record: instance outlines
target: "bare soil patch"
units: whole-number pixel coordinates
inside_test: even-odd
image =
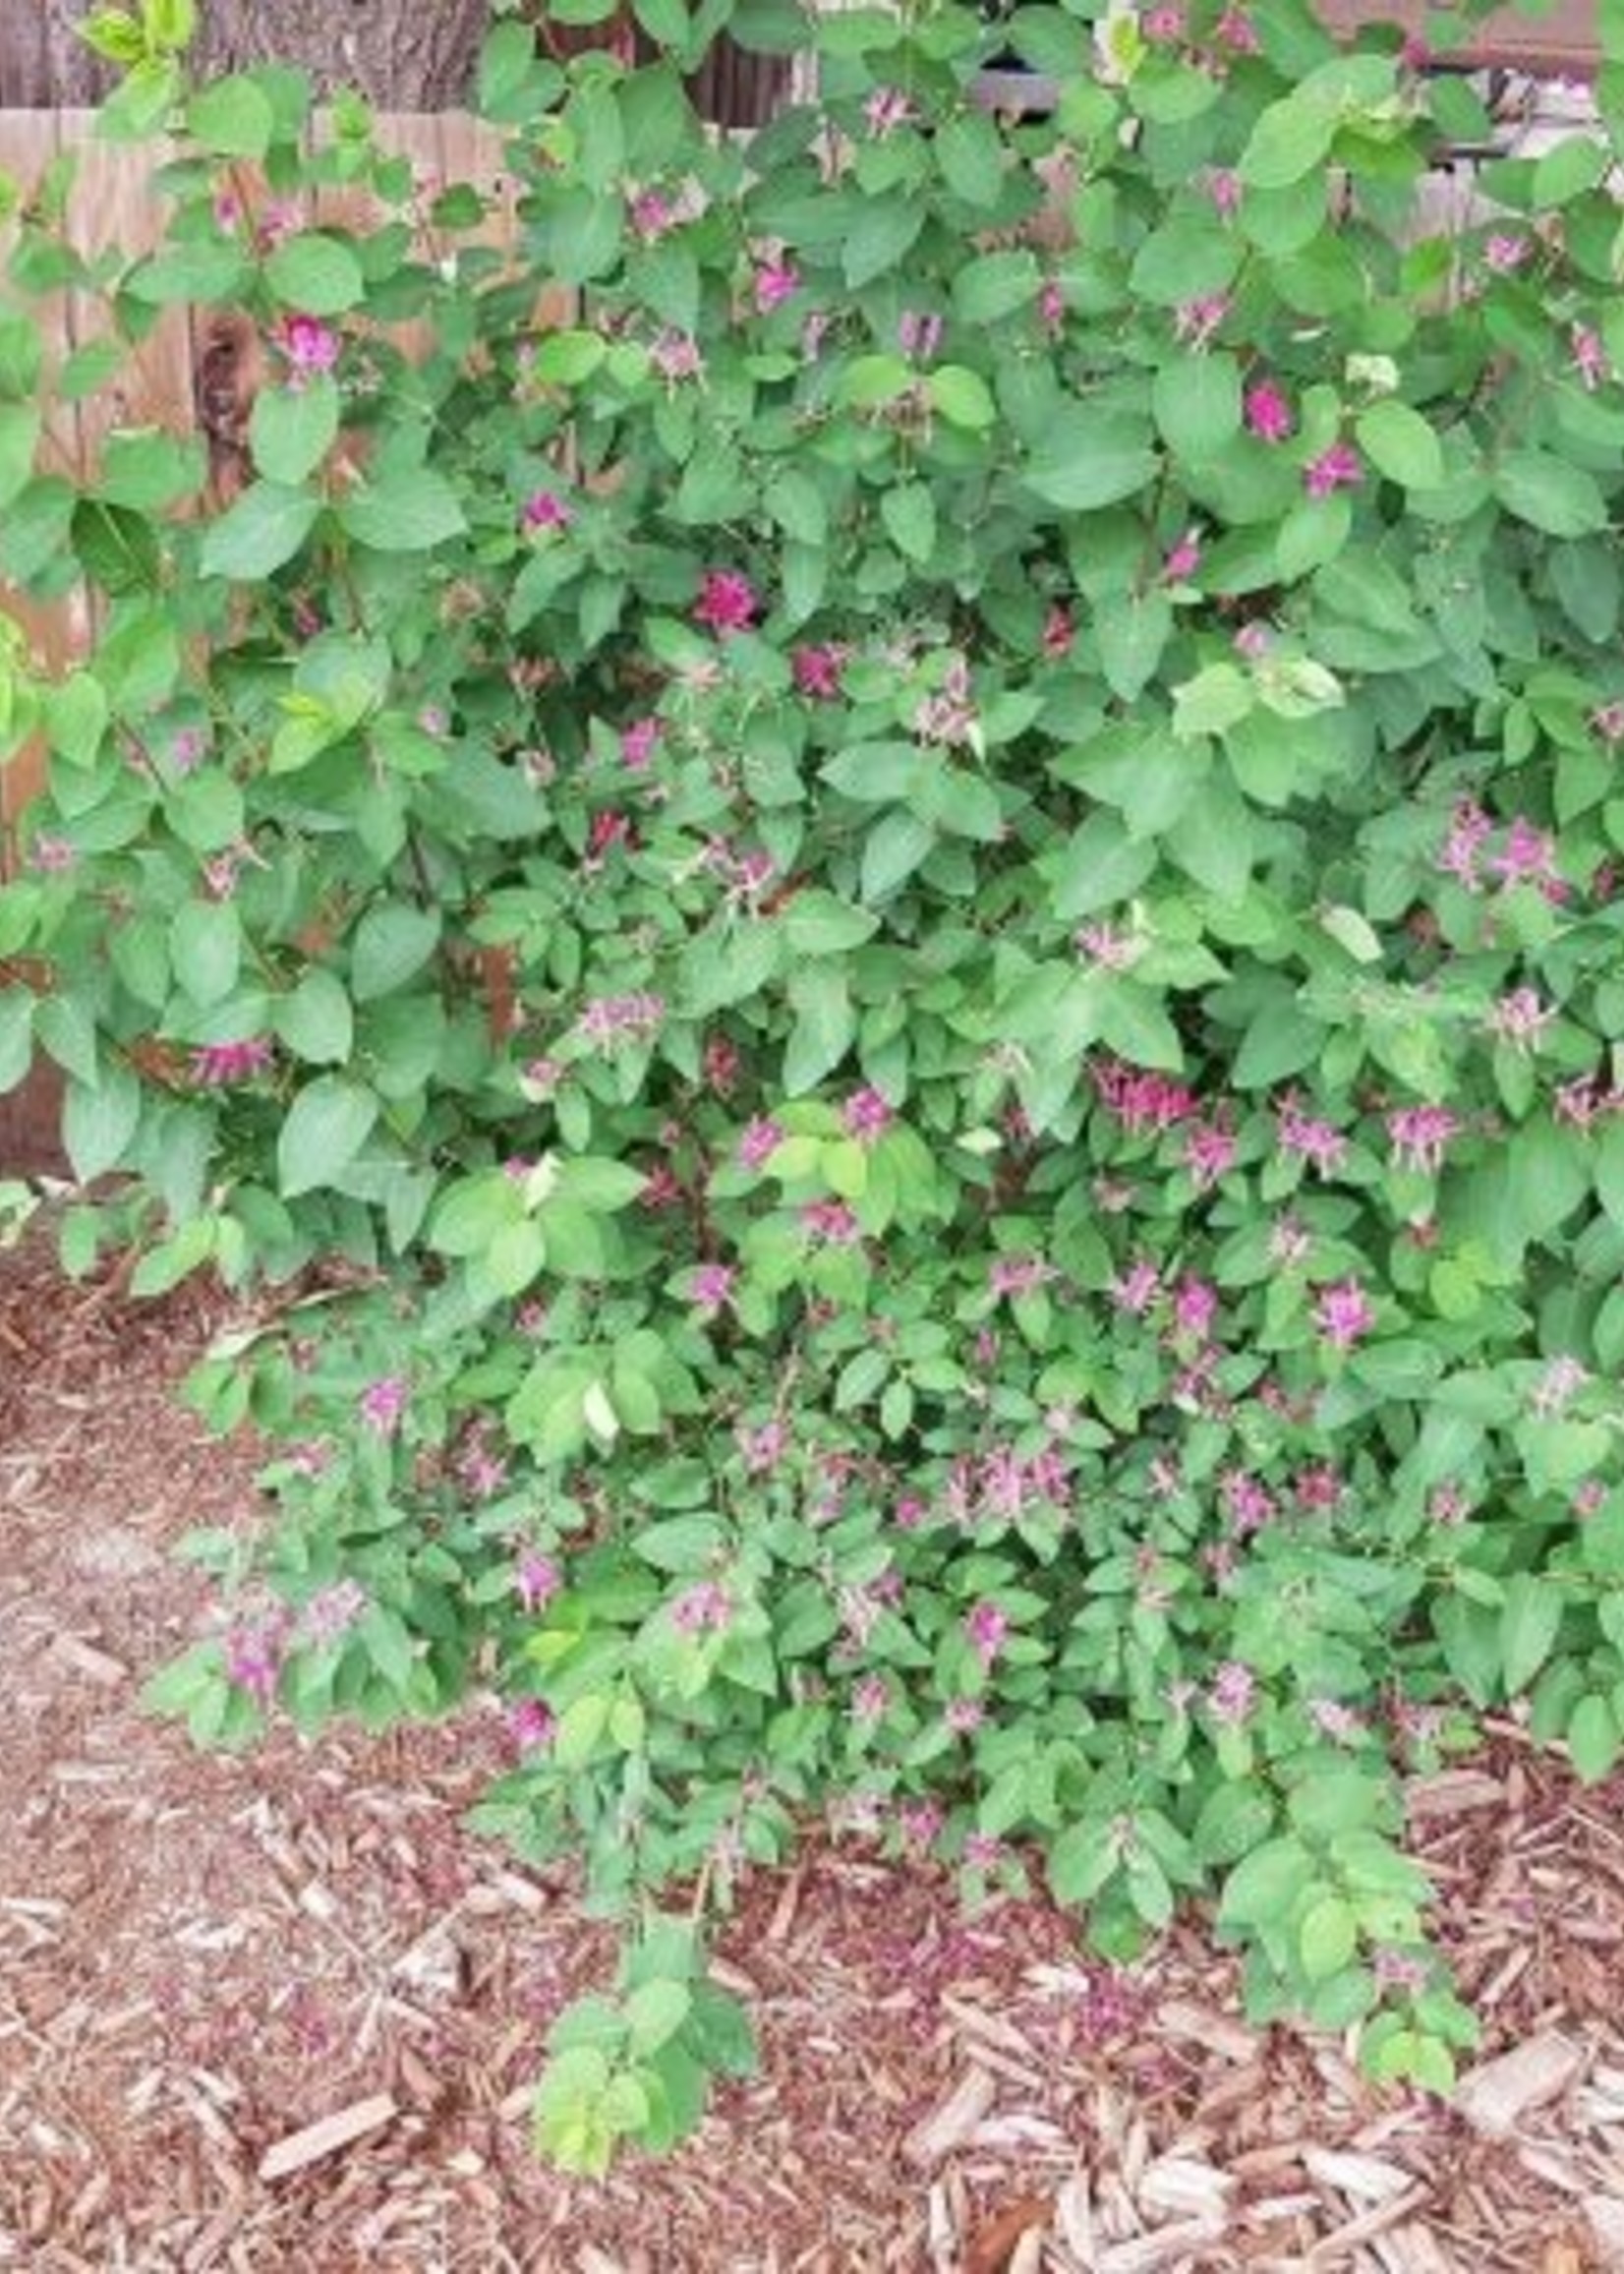
[[[1482,2067],[1457,2109],[1368,2089],[1339,2047],[1242,2024],[1232,1971],[1189,1926],[1131,1976],[1090,1964],[1066,1920],[1033,1903],[965,1919],[942,1881],[884,1868],[857,1847],[817,1847],[792,1875],[759,1879],[722,1941],[724,1966],[755,2010],[766,2054],[760,2078],[726,2091],[700,2138],[672,2161],[575,2186],[536,2166],[526,2142],[527,2089],[547,2021],[606,1962],[607,1932],[579,1914],[567,1881],[527,1873],[461,1824],[500,1752],[493,1716],[377,1738],[339,1731],[310,1745],[285,1732],[249,1757],[202,1757],[140,1712],[138,1686],[204,1615],[202,1586],[170,1553],[191,1526],[255,1522],[249,1452],[213,1443],[172,1401],[172,1383],[223,1313],[210,1298],[128,1308],[110,1291],[65,1287],[34,1241],[0,1261],[0,2265],[44,2274],[466,2270],[466,2274],[849,2274],[917,2267],[938,2274],[1227,2274],[1238,2268],[1335,2274],[1569,2274],[1624,2266],[1623,1784],[1582,1794],[1507,1729],[1482,1761],[1417,1791],[1417,1832],[1441,1880],[1444,1926],[1489,2026]]]

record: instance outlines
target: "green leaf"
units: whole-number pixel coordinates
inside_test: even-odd
[[[964,366],[950,364],[937,368],[929,376],[927,389],[932,405],[951,425],[977,431],[995,424],[997,412],[991,391],[980,375]]]
[[[156,532],[143,515],[98,497],[84,497],[75,509],[72,524],[72,543],[87,576],[113,596],[154,589],[160,581],[161,557]]]
[[[1594,1693],[1581,1699],[1574,1709],[1567,1727],[1567,1744],[1575,1770],[1586,1783],[1595,1782],[1607,1777],[1618,1761],[1624,1742],[1612,1704],[1605,1696]]]
[[[844,1058],[856,1035],[856,1020],[843,970],[833,963],[819,963],[792,973],[787,987],[796,1020],[785,1047],[782,1076],[784,1093],[792,1098],[813,1089]]]
[[[338,509],[338,524],[355,542],[381,552],[424,552],[467,532],[467,523],[455,492],[444,477],[428,469],[395,472],[355,492]]]
[[[889,534],[900,553],[911,561],[920,564],[930,562],[937,541],[937,520],[934,495],[925,483],[908,483],[882,493],[881,515]]]
[[[865,201],[842,239],[841,257],[846,283],[854,291],[896,267],[921,232],[926,218],[926,206],[915,201],[895,195]]]
[[[331,377],[320,373],[295,386],[263,385],[257,394],[250,424],[250,442],[257,470],[267,481],[292,488],[304,483],[321,465],[337,437],[339,425],[339,392]]]
[[[230,995],[237,987],[242,956],[242,923],[234,903],[208,901],[185,903],[177,911],[170,926],[170,961],[176,978],[192,1001],[203,1006],[216,1005]]]
[[[1578,465],[1547,450],[1529,447],[1508,451],[1501,457],[1493,475],[1494,496],[1515,517],[1549,535],[1566,539],[1580,538],[1607,527],[1607,503],[1594,476]]]
[[[32,475],[34,455],[41,432],[41,414],[34,403],[0,402],[0,506],[9,505],[27,486]]]
[[[235,75],[216,82],[196,93],[187,105],[186,122],[191,137],[204,148],[224,155],[256,160],[264,157],[275,133],[275,113],[263,90],[249,78]]]
[[[1000,203],[1011,155],[1005,140],[985,111],[971,110],[948,121],[935,138],[935,155],[945,183],[957,198],[982,211]]]
[[[1359,1919],[1354,1907],[1341,1897],[1332,1895],[1314,1902],[1305,1914],[1299,1933],[1299,1955],[1305,1972],[1311,1982],[1323,1982],[1342,1971],[1353,1959],[1359,1947]]]
[[[28,1075],[32,1055],[33,998],[23,989],[0,989],[0,1095],[4,1095],[17,1087]]]
[[[105,1069],[99,1082],[94,1087],[73,1079],[67,1085],[63,1111],[63,1141],[76,1176],[87,1185],[119,1164],[140,1124],[142,1108],[141,1082],[132,1071],[116,1064]]]
[[[1056,413],[1026,467],[1023,478],[1027,487],[1048,502],[1069,511],[1090,511],[1144,490],[1153,478],[1156,462],[1147,422],[1131,412],[1071,403]]]
[[[1004,251],[985,253],[957,268],[952,282],[955,314],[962,323],[974,327],[1000,322],[1036,298],[1044,280],[1034,254],[1028,250]]]
[[[935,832],[928,823],[904,808],[888,812],[864,840],[860,886],[863,901],[872,904],[887,899],[923,863],[936,842]]]
[[[786,913],[785,926],[791,951],[798,956],[845,955],[874,936],[880,921],[869,909],[856,907],[824,890],[811,890],[797,895]]]
[[[1244,184],[1262,191],[1292,188],[1320,166],[1329,152],[1336,129],[1335,114],[1325,105],[1308,97],[1301,88],[1266,108],[1256,121],[1241,159],[1240,172]]]
[[[1559,1587],[1532,1573],[1517,1573],[1507,1582],[1500,1616],[1500,1640],[1503,1681],[1508,1695],[1514,1697],[1527,1689],[1549,1655],[1562,1622],[1564,1603]]]
[[[277,1035],[296,1056],[310,1064],[343,1064],[353,1048],[354,1018],[349,995],[337,979],[324,969],[309,970],[294,989],[275,1004],[274,1022]]]
[[[295,556],[306,542],[321,510],[320,500],[306,491],[261,481],[246,490],[204,535],[200,559],[200,572],[249,584],[269,576]]]
[[[1434,490],[1444,482],[1444,466],[1438,438],[1426,421],[1412,407],[1394,398],[1383,398],[1360,413],[1355,426],[1359,443],[1380,474],[1408,489]]]
[[[369,1089],[336,1076],[320,1076],[306,1085],[296,1096],[281,1129],[277,1145],[278,1184],[283,1197],[291,1198],[337,1183],[370,1137],[378,1115],[378,1098]]]
[[[351,951],[351,985],[356,1001],[368,1002],[396,991],[418,972],[434,953],[440,937],[441,919],[437,908],[421,908],[407,902],[390,902],[370,908],[357,924]]]
[[[1243,392],[1236,359],[1222,352],[1167,359],[1157,369],[1151,386],[1151,407],[1156,426],[1168,447],[1181,457],[1197,462],[1214,455],[1240,433]]]
[[[645,2055],[656,2053],[678,2033],[687,2020],[693,2004],[692,1990],[685,1981],[658,1977],[629,1992],[624,2003],[634,2052]]]
[[[366,279],[360,261],[350,247],[334,237],[313,231],[284,239],[265,262],[265,280],[283,305],[294,312],[319,318],[340,314],[359,305],[366,298]]]

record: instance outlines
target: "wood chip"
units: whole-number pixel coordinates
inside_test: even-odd
[[[1591,2241],[1599,2266],[1607,2274],[1624,2274],[1624,2199],[1611,2194],[1595,2194],[1586,2198],[1582,2205]]]
[[[986,2070],[975,2065],[968,2069],[947,2100],[909,2133],[902,2149],[906,2160],[916,2168],[930,2169],[966,2141],[991,2111],[998,2091],[994,2078]]]
[[[1526,2114],[1559,2096],[1579,2075],[1585,2060],[1583,2047],[1559,2030],[1548,2030],[1470,2071],[1458,2087],[1454,2104],[1470,2125],[1486,2137],[1503,2138],[1513,2133]]]
[[[1385,2201],[1404,2193],[1413,2184],[1414,2175],[1396,2164],[1353,2151],[1325,2149],[1311,2144],[1302,2151],[1302,2165],[1316,2182],[1342,2193],[1369,2201]]]
[[[1226,2224],[1237,2182],[1211,2166],[1192,2159],[1170,2155],[1148,2162],[1136,2186],[1140,2205],[1165,2217],[1198,2218],[1222,2228]]]
[[[259,2177],[268,2183],[287,2178],[392,2122],[397,2113],[397,2104],[390,2094],[377,2094],[354,2103],[287,2136],[267,2150],[259,2166]]]
[[[1173,2274],[1173,2270],[1187,2267],[1197,2252],[1207,2249],[1222,2238],[1223,2228],[1199,2219],[1174,2224],[1104,2248],[1097,2260],[1098,2274]]]
[[[1507,1789],[1501,1780],[1485,1773],[1469,1769],[1452,1769],[1411,1781],[1405,1788],[1405,1808],[1412,1821],[1443,1819],[1483,1808],[1503,1809],[1507,1803]]]

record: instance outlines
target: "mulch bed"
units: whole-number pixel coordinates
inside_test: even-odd
[[[758,1877],[721,1940],[723,1970],[751,2002],[766,2054],[759,2078],[727,2089],[697,2141],[666,2164],[629,2166],[602,2186],[566,2183],[534,2162],[526,2137],[527,2088],[548,2020],[607,1960],[607,1930],[579,1915],[567,1881],[523,1870],[460,1822],[500,1756],[497,1717],[473,1708],[453,1727],[276,1738],[247,1757],[202,1757],[140,1711],[140,1681],[197,1628],[203,1586],[170,1551],[189,1528],[256,1522],[249,1453],[210,1441],[170,1397],[175,1376],[226,1313],[218,1297],[128,1308],[110,1288],[66,1288],[34,1239],[0,1258],[0,1658],[7,1697],[0,1792],[0,2265],[41,2274],[540,2269],[550,2274],[1226,2274],[1237,2268],[1338,2274],[1577,2274],[1624,2265],[1623,1784],[1581,1793],[1508,1724],[1479,1761],[1416,1788],[1415,1833],[1440,1883],[1440,1924],[1489,2028],[1481,2064],[1455,2106],[1370,2090],[1341,2045],[1242,2023],[1233,1969],[1189,1923],[1132,1974],[1091,1964],[1067,1920],[1034,1902],[966,1918],[937,1876],[887,1869],[858,1845],[819,1845],[789,1874]]]

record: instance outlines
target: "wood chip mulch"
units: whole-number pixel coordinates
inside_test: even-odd
[[[525,1872],[460,1823],[501,1754],[494,1715],[383,1736],[281,1734],[248,1757],[201,1757],[139,1710],[141,1679],[197,1628],[203,1587],[169,1551],[189,1528],[255,1523],[249,1454],[211,1443],[169,1397],[175,1374],[224,1313],[218,1300],[127,1308],[113,1291],[63,1287],[37,1240],[0,1258],[0,2263],[35,2274],[1589,2274],[1624,2266],[1624,1782],[1582,1793],[1507,1726],[1479,1760],[1416,1790],[1415,1832],[1440,1882],[1439,1922],[1488,2028],[1482,2057],[1453,2106],[1369,2088],[1339,2044],[1244,2024],[1233,1970],[1190,1922],[1131,1974],[1090,1963],[1066,1920],[1033,1902],[966,1918],[937,1877],[888,1869],[848,1845],[812,1848],[792,1873],[758,1880],[722,1938],[722,1971],[751,2002],[766,2052],[759,2079],[727,2088],[698,2140],[665,2164],[628,2166],[604,2185],[568,2184],[535,2164],[526,2141],[527,2089],[549,2018],[606,1964],[608,1932],[579,1914],[568,1880]]]

